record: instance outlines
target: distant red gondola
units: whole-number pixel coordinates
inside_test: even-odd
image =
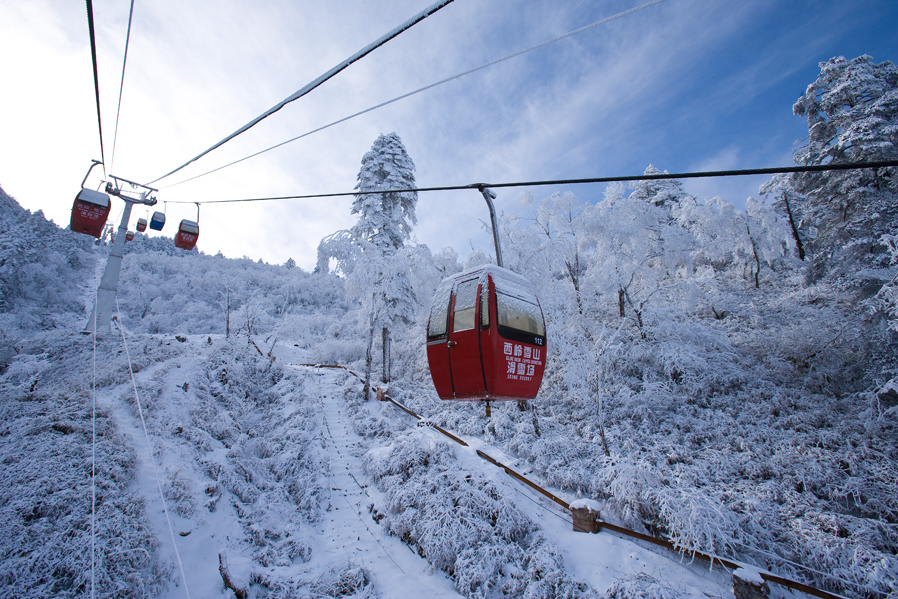
[[[127,231],[126,234],[126,242],[129,242],[133,240],[135,235],[136,234],[132,231]]]
[[[180,223],[178,232],[175,237],[175,243],[176,247],[187,250],[192,250],[197,243],[199,232],[198,224],[196,222],[184,219]]]
[[[146,230],[147,226],[147,220],[144,218],[139,218],[136,225],[136,230],[139,232],[143,232]]]
[[[111,208],[110,197],[105,193],[85,188],[82,188],[75,198],[72,209],[70,225],[71,230],[100,238]]]
[[[489,265],[468,271],[443,280],[436,291],[431,309],[427,332],[427,356],[434,385],[440,398],[470,401],[526,400],[536,398],[542,380],[546,358],[546,340],[545,323],[540,305],[528,281],[523,277],[501,267]]]

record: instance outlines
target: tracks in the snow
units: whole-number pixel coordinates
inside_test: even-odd
[[[366,477],[361,470],[362,439],[353,430],[345,404],[330,392],[325,391],[320,378],[318,393],[321,409],[321,425],[324,433],[322,441],[329,460],[329,479],[330,503],[323,518],[322,532],[326,552],[368,566],[370,571],[375,574],[384,597],[402,596],[401,588],[407,590],[410,585],[421,590],[422,595],[441,597],[458,596],[443,576],[428,575],[420,557],[395,537],[385,534],[379,526],[373,526],[367,507],[379,499],[380,491],[363,483]],[[322,377],[333,377],[337,376],[322,373]]]

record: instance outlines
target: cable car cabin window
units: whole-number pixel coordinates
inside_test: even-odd
[[[454,281],[450,279],[443,280],[436,290],[430,312],[428,327],[428,338],[440,337],[447,334],[448,318],[452,287]]]
[[[496,295],[497,301],[497,321],[499,334],[505,338],[537,345],[545,345],[545,331],[543,319],[539,306],[534,302],[527,301],[520,298],[497,291]]]
[[[453,326],[452,331],[456,332],[474,329],[476,324],[475,317],[475,308],[477,300],[477,287],[479,283],[479,278],[469,280],[459,283],[456,292],[455,307],[453,319]]]

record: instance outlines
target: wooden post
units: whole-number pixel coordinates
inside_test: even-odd
[[[761,577],[760,573],[757,569],[748,567],[741,567],[733,571],[733,592],[737,599],[768,599],[770,590],[769,586],[765,580]]]
[[[576,532],[593,533],[597,533],[601,530],[599,524],[600,518],[599,503],[585,498],[571,503],[569,508],[572,514],[573,520],[573,530]]]
[[[248,596],[248,590],[238,587],[234,582],[229,568],[226,554],[223,552],[219,552],[219,558],[220,564],[219,571],[222,577],[224,585],[227,589],[231,589],[234,593],[237,599],[246,599]]]

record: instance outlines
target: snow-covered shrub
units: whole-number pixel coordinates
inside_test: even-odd
[[[648,574],[640,572],[630,577],[617,579],[605,595],[605,599],[676,599],[680,597],[689,596],[689,594],[678,590]]]
[[[481,598],[503,596],[551,597],[577,597],[590,596],[587,587],[573,581],[562,570],[561,559],[556,550],[536,533],[537,527],[508,501],[492,483],[459,468],[454,448],[425,429],[418,428],[393,437],[390,445],[370,450],[366,456],[366,469],[385,496],[385,506],[372,506],[376,517],[387,530],[417,550],[433,567],[446,571],[455,579],[457,590],[466,596]]]
[[[285,597],[295,597],[305,599],[378,599],[381,595],[375,591],[372,574],[365,568],[348,561],[341,565],[333,567],[323,572],[315,580],[276,579],[263,572],[254,572],[252,576],[252,587],[253,596],[259,599],[279,599]]]
[[[25,346],[0,381],[0,420],[3,424],[0,458],[0,582],[5,596],[25,598],[54,597],[83,597],[91,593],[91,500],[92,406],[90,391],[89,339],[46,335]],[[107,411],[100,409],[96,415],[96,566],[94,591],[97,597],[151,598],[162,593],[170,568],[158,560],[158,541],[150,532],[143,499],[130,488],[135,476],[135,451],[122,439]]]
[[[94,270],[99,253],[92,237],[60,228],[46,219],[41,211],[34,213],[24,209],[0,187],[0,374],[16,354],[16,345],[36,330],[45,330],[69,327],[81,319],[88,320],[83,301],[92,294],[88,287],[94,280]]]
[[[326,572],[310,585],[311,593],[324,597],[363,599],[372,598],[378,596],[374,591],[370,573],[363,567],[348,563],[343,568]]]

